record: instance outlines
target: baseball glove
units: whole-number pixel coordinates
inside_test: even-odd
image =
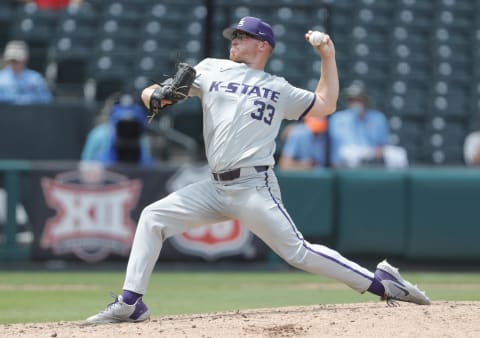
[[[151,96],[149,104],[150,119],[152,119],[159,113],[161,109],[170,104],[174,104],[186,98],[196,76],[196,72],[193,67],[186,63],[177,63],[175,75],[162,83],[159,88],[155,89]],[[171,102],[162,106],[162,100],[167,100]]]

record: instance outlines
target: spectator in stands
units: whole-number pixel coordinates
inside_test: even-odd
[[[286,170],[308,170],[325,166],[326,162],[326,152],[327,142],[326,138],[327,122],[326,118],[310,117],[306,117],[302,123],[292,126],[288,132],[285,143],[283,147],[279,162],[279,168]]]
[[[474,131],[467,135],[464,145],[464,159],[466,164],[470,166],[480,166],[480,130]]]
[[[145,110],[141,105],[134,103],[133,98],[129,95],[122,95],[117,102],[112,103],[107,100],[105,108],[108,113],[108,119],[102,123],[93,128],[88,135],[81,157],[82,161],[95,161],[100,162],[106,165],[111,165],[120,163],[129,164],[138,164],[144,166],[150,166],[154,165],[154,160],[151,154],[151,150],[146,135],[146,129],[148,122]]]
[[[83,2],[83,0],[17,0],[20,2],[26,4],[35,4],[39,9],[46,10],[60,10],[66,7],[71,6],[81,5]]]
[[[344,90],[347,105],[347,109],[334,113],[329,120],[329,132],[331,139],[331,162],[333,167],[357,167],[367,164],[383,164],[384,160],[384,148],[388,143],[389,131],[388,122],[383,112],[369,108],[369,98],[365,87],[359,83],[354,83]]]
[[[24,41],[14,40],[7,43],[4,52],[3,58],[6,66],[0,72],[0,103],[21,104],[50,103],[54,99],[45,79],[41,74],[27,67],[29,51],[28,46]]]

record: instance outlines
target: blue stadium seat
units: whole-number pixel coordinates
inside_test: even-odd
[[[428,102],[429,86],[428,82],[396,79],[390,83],[386,97],[387,97],[386,104],[386,113],[404,118],[424,119],[428,115],[429,107]]]
[[[3,48],[9,40],[9,30],[15,18],[15,8],[12,3],[3,1],[0,4],[0,48]]]
[[[392,22],[393,26],[408,26],[412,29],[420,31],[428,31],[432,26],[432,20],[433,22],[432,13],[431,4],[425,4],[425,7],[421,6],[413,7],[403,4],[394,11]],[[424,3],[427,3],[427,1],[420,1]]]
[[[388,44],[390,49],[390,57],[394,60],[405,60],[407,61],[411,59],[415,60],[419,60],[421,59],[428,63],[430,58],[430,49],[431,34],[429,31],[421,29],[417,29],[408,25],[402,24],[398,24],[393,26],[392,27],[390,33],[390,40]]]
[[[49,45],[47,61],[47,78],[57,97],[83,97],[83,84],[86,79],[86,73],[88,60],[94,48],[94,41],[96,34],[97,15],[93,8],[85,4],[80,7],[69,7],[60,12],[54,37]]]
[[[480,109],[475,109],[477,110],[473,110],[473,114],[472,112],[467,123],[468,128],[467,128],[469,132],[473,131],[480,130]]]
[[[467,134],[467,130],[464,124],[453,120],[450,120],[439,117],[435,117],[426,121],[425,131],[422,148],[423,160],[427,163],[435,165],[464,165],[462,151],[464,140]]]
[[[79,97],[83,96],[83,84],[87,77],[87,64],[93,47],[91,39],[83,39],[73,36],[58,36],[54,41],[52,46],[49,49],[48,63],[46,75],[47,80],[54,91],[57,97]]]
[[[139,20],[143,15],[144,9],[137,5],[131,1],[112,1],[104,6],[101,15],[104,19],[114,19],[120,21],[124,24],[137,24]]]
[[[15,18],[10,27],[9,35],[10,39],[23,40],[27,42],[30,50],[29,63],[30,67],[44,74],[47,63],[47,55],[48,47],[50,43],[51,37],[55,35],[58,13],[48,10],[40,10],[34,3],[30,3],[18,8],[15,13]]]
[[[85,100],[92,102],[102,102],[111,95],[116,92],[123,91],[127,86],[128,82],[132,80],[132,62],[133,56],[123,53],[119,54],[109,53],[102,53],[100,52],[90,57],[87,69],[88,77],[85,83]]]
[[[400,116],[389,116],[390,136],[390,143],[395,146],[400,146],[406,149],[410,165],[418,164],[421,160],[421,152],[420,148],[424,130],[424,124],[422,120],[407,118]]]
[[[475,14],[472,10],[472,6],[469,8],[467,8],[455,5],[456,6],[443,6],[439,5],[436,9],[434,17],[436,22],[434,23],[436,27],[445,27],[451,29],[460,29],[468,32]]]
[[[439,79],[432,83],[432,90],[429,97],[430,103],[430,107],[429,111],[432,116],[440,116],[446,118],[455,118],[461,120],[465,120],[471,111],[471,99],[470,101],[471,90],[469,84],[465,84],[460,82],[456,82],[451,80],[446,81]]]

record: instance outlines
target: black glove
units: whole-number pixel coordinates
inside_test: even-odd
[[[196,72],[193,67],[186,63],[178,63],[176,73],[173,78],[170,78],[163,82],[159,88],[155,89],[150,98],[149,111],[151,115],[151,119],[155,117],[159,112],[163,108],[167,105],[177,103],[177,102],[186,98],[196,76]],[[168,100],[172,103],[164,104],[162,107],[162,100]]]

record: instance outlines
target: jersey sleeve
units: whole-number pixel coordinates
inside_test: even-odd
[[[316,97],[315,93],[310,91],[293,86],[286,81],[284,92],[289,93],[284,100],[285,109],[284,118],[291,120],[298,120],[304,117],[312,107],[315,101]]]
[[[213,67],[212,63],[212,59],[208,58],[203,60],[195,66],[194,67],[196,71],[196,77],[191,87],[189,92],[189,96],[196,96],[200,97],[201,95],[201,85],[202,83],[205,79],[205,75],[202,75],[208,72]]]

